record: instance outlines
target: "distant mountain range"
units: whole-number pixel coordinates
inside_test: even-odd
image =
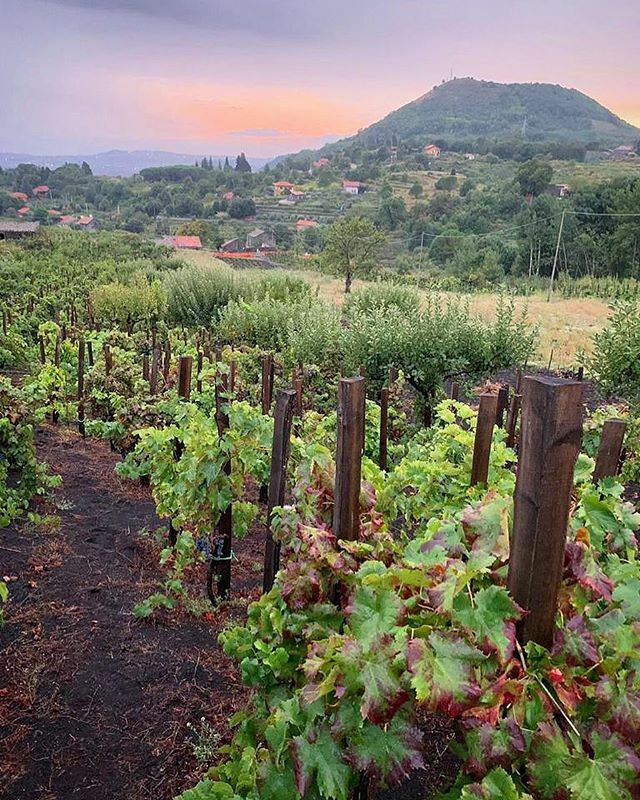
[[[152,150],[136,150],[132,151],[112,150],[107,152],[85,155],[38,155],[23,153],[0,152],[0,168],[14,168],[21,163],[28,163],[55,168],[67,163],[81,163],[85,161],[89,164],[94,174],[109,176],[130,176],[144,168],[185,164],[191,165],[205,157],[213,159],[214,165],[219,161],[224,162],[225,156],[204,154],[198,155]],[[270,159],[248,157],[249,162],[254,170],[259,170],[267,164]],[[235,161],[235,155],[229,155],[229,161],[233,165]]]
[[[457,139],[495,138],[503,140],[518,138],[533,141],[550,141],[608,145],[636,142],[640,136],[640,129],[626,122],[599,103],[579,91],[552,84],[540,83],[520,83],[504,84],[467,78],[451,80],[435,87],[426,94],[395,111],[351,137],[346,141],[358,140],[367,144],[383,143],[394,137],[401,140],[415,137]]]

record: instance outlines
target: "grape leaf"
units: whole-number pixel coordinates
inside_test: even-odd
[[[515,644],[515,622],[521,617],[522,613],[505,588],[492,586],[477,592],[474,598],[474,607],[468,606],[454,612],[454,621],[458,621],[464,627],[476,638],[484,651],[497,651],[504,663],[512,657]]]
[[[351,769],[342,761],[342,751],[327,729],[322,728],[316,732],[313,742],[302,736],[294,737],[292,741],[292,751],[297,788],[301,796],[304,796],[315,781],[322,797],[337,800],[347,800]]]

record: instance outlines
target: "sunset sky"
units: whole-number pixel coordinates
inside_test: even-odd
[[[640,0],[536,0],[438,0],[106,0],[0,0],[2,38],[0,84],[0,150],[38,154],[90,153],[108,149],[162,149],[191,153],[234,154],[242,150],[253,156],[269,156],[322,145],[326,140],[351,134],[425,92],[451,74],[506,82],[535,81],[558,83],[584,91],[633,124],[640,125]]]

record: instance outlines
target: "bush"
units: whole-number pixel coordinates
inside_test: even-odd
[[[165,292],[159,281],[147,282],[143,275],[138,275],[130,284],[126,285],[119,282],[115,282],[99,286],[89,294],[94,316],[99,320],[112,326],[119,324],[131,332],[136,322],[157,320],[164,315],[167,305],[167,300]]]
[[[200,325],[207,326],[218,319],[222,311],[230,301],[238,297],[238,289],[233,271],[225,266],[213,267],[189,266],[169,274],[164,281],[168,297],[170,319],[177,324],[186,325]]]
[[[361,288],[349,295],[345,300],[344,309],[347,314],[368,313],[375,309],[381,311],[392,308],[396,308],[407,314],[413,314],[419,310],[420,298],[419,293],[410,288],[398,285],[378,283]]]
[[[637,302],[623,302],[612,304],[612,314],[606,327],[600,332],[594,335],[594,353],[589,362],[589,366],[595,378],[606,392],[638,397],[640,390],[640,319]]]

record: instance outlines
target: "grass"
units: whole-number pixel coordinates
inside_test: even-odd
[[[604,328],[609,312],[607,302],[593,298],[555,298],[548,302],[543,294],[537,294],[526,298],[516,297],[514,301],[518,311],[526,310],[532,325],[538,325],[540,334],[534,360],[536,365],[547,366],[552,353],[552,367],[561,368],[574,366],[580,352],[590,353],[592,349],[592,335]],[[344,300],[344,284],[340,279],[312,271],[297,270],[293,271],[282,270],[303,278],[317,291],[319,297],[340,307]],[[451,293],[443,293],[443,299],[462,298],[468,302],[472,311],[486,319],[491,319],[495,313],[498,294],[455,295]],[[184,260],[202,265],[226,266],[209,251],[185,251],[182,255]],[[265,275],[276,275],[279,270],[254,270]],[[365,281],[356,280],[353,286],[354,290],[366,285]]]

